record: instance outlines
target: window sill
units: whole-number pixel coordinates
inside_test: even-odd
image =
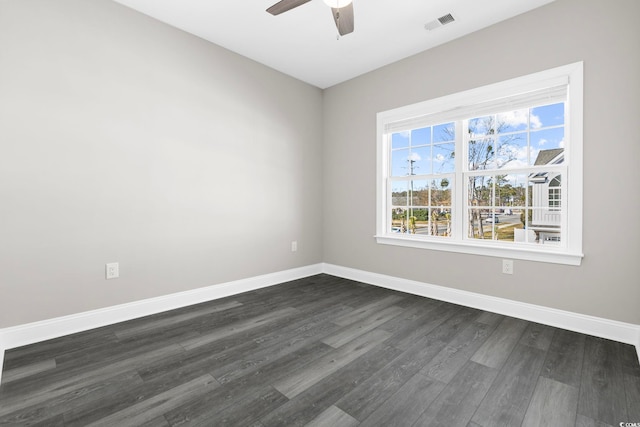
[[[548,249],[542,250],[521,246],[517,247],[494,244],[492,241],[490,244],[479,242],[469,242],[449,241],[443,240],[439,241],[429,240],[407,236],[376,235],[375,237],[378,244],[382,244],[450,252],[524,260],[549,263],[579,266],[584,255],[580,253],[570,253],[561,248],[551,247],[547,246]]]

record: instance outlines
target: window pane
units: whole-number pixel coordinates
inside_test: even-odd
[[[404,148],[409,146],[409,132],[401,132],[397,133],[393,133],[391,137],[392,141],[391,148],[394,149],[400,148]]]
[[[512,174],[508,175],[500,175],[496,176],[496,185],[495,189],[496,197],[496,206],[506,213],[510,210],[512,211],[519,208],[526,206],[526,187],[528,179],[527,175],[521,174]]]
[[[516,133],[500,137],[496,155],[496,169],[509,169],[527,167],[529,164],[528,156],[527,133]]]
[[[516,233],[520,234],[524,228],[524,224],[521,222],[519,214],[514,213],[510,215],[502,214],[496,214],[496,221],[493,225],[494,228],[493,232],[496,240],[504,242],[514,242]]]
[[[532,158],[531,160],[534,165],[555,164],[563,162],[564,136],[564,128],[552,128],[554,129],[549,129],[531,132],[530,136],[531,140]],[[553,160],[557,157],[561,158],[558,160]]]
[[[438,125],[433,127],[433,142],[447,142],[455,140],[455,128],[454,123],[449,123],[445,124]]]
[[[408,227],[409,233],[413,234],[417,234],[428,235],[428,231],[429,209],[425,208],[413,208],[409,210]]]
[[[393,181],[392,184],[392,207],[404,207],[408,206],[408,182],[404,181]]]
[[[454,172],[455,168],[455,143],[445,143],[443,144],[438,144],[433,146],[433,173],[445,173]]]
[[[414,147],[420,145],[426,145],[431,144],[431,127],[425,127],[427,128],[416,129],[411,131],[411,145]]]
[[[405,208],[391,208],[391,227],[390,231],[393,233],[406,233],[407,229],[406,225],[408,222],[408,210]]]
[[[480,138],[478,139],[471,139],[468,144],[468,150],[469,170],[483,170],[495,168],[495,142],[493,138]]]
[[[531,111],[531,128],[535,129],[543,127],[562,125],[565,123],[564,116],[564,102],[550,105],[533,108]]]
[[[471,176],[468,180],[468,194],[469,206],[473,207],[484,206],[493,206],[493,185],[491,176]]]
[[[410,171],[409,167],[410,149],[402,149],[400,150],[395,150],[391,152],[391,175],[396,177],[401,176],[405,176],[409,175]]]
[[[431,202],[430,206],[435,207],[451,206],[451,186],[452,184],[449,179],[445,178],[431,180]]]
[[[431,165],[431,146],[425,146],[427,147],[412,148],[409,157],[407,164],[408,170],[410,175],[432,174]]]
[[[444,209],[432,210],[432,218],[433,220],[435,214],[435,221],[432,220],[431,231],[431,234],[440,236],[449,237],[453,236],[452,221],[452,216],[451,209],[446,208]]]
[[[410,200],[410,205],[415,206],[429,206],[429,188],[427,180],[415,180],[409,182],[409,188]]]
[[[473,118],[469,120],[469,127],[468,131],[471,139],[481,138],[485,136],[495,134],[494,123],[495,125],[495,120],[494,116],[486,116],[484,117]]]
[[[529,109],[522,109],[513,111],[505,112],[498,114],[496,120],[497,133],[503,133],[520,131],[528,129],[529,113]]]

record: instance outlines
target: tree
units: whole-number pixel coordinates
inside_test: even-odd
[[[409,219],[409,229],[412,234],[415,234],[416,232],[416,217],[414,216],[410,216]]]
[[[438,223],[439,215],[437,211],[433,210],[431,213],[431,235],[438,235]]]

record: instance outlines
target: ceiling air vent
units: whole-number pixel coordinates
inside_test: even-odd
[[[455,18],[449,13],[425,24],[425,29],[429,31],[431,31],[444,25],[451,23],[455,21]]]

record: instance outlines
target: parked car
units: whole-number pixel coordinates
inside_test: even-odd
[[[499,223],[500,221],[498,216],[496,215],[492,215],[484,220],[486,221],[484,222],[491,223]]]

